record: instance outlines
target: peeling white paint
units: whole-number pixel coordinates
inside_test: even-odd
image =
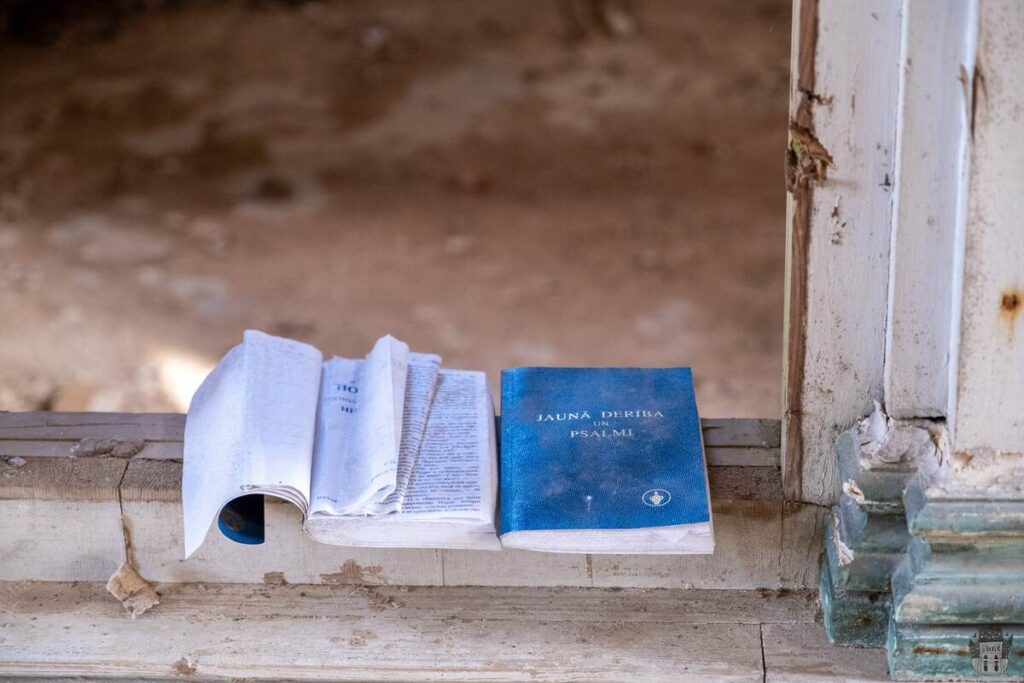
[[[936,448],[932,433],[928,429],[910,421],[894,420],[886,414],[882,405],[876,401],[874,411],[858,425],[860,440],[861,464],[864,469],[880,469],[914,465],[925,459],[934,459]]]
[[[947,476],[940,477],[933,485],[936,494],[947,496],[961,495],[980,496],[992,499],[1018,499],[1024,496],[1024,453],[1009,453],[991,449],[977,449],[971,452],[962,451],[954,453],[950,461]]]
[[[866,504],[866,499],[865,495],[857,485],[855,481],[851,479],[843,483],[842,487],[844,494],[848,496],[861,505]]]
[[[851,564],[855,559],[855,552],[847,546],[841,539],[839,528],[838,516],[832,514],[833,533],[833,537],[836,549],[836,555],[839,566],[845,566]]]
[[[1022,115],[1024,108],[1024,52],[1021,48],[1021,28],[1024,24],[1024,4],[1016,0],[992,0],[979,4],[978,60],[974,84],[975,93],[968,215],[967,219],[956,419],[953,437],[955,453],[966,453],[981,460],[952,472],[950,476],[981,483],[1007,477],[1024,451],[1024,248],[1021,218],[1024,214],[1024,143]],[[978,472],[982,462],[998,469],[990,477]]]

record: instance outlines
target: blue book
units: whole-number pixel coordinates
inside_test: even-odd
[[[532,368],[504,369],[501,392],[500,533],[503,546],[555,552],[679,554],[713,552],[714,543],[704,449],[690,368],[641,369],[633,368]]]

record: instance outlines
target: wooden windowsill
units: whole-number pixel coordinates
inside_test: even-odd
[[[144,678],[400,681],[712,681],[886,681],[884,651],[829,647],[817,617],[813,592],[702,591],[518,588],[184,585],[161,586],[161,603],[133,621],[98,584],[0,583],[0,676],[101,676],[133,680]]]
[[[103,581],[127,558],[149,581],[253,583],[282,579],[290,583],[339,583],[419,585],[556,586],[666,588],[798,589],[816,586],[821,507],[783,502],[779,466],[779,422],[774,420],[703,420],[717,545],[711,556],[568,555],[506,550],[502,552],[344,548],[312,543],[301,531],[301,515],[293,506],[278,502],[267,505],[267,542],[259,546],[238,546],[212,532],[193,559],[183,560],[180,491],[183,415],[167,414],[40,413],[0,413],[0,515],[18,522],[0,540],[0,580]],[[126,459],[102,454],[109,443],[136,444],[123,450],[136,452]],[[18,468],[9,463],[13,456],[25,460]]]

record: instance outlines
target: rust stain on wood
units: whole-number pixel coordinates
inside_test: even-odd
[[[362,584],[386,584],[387,580],[383,573],[383,567],[379,565],[369,565],[364,567],[354,560],[346,560],[341,566],[339,571],[320,575],[321,580],[327,584],[341,585]]]
[[[1008,327],[1009,339],[1010,343],[1013,343],[1015,334],[1015,328],[1021,313],[1022,307],[1024,307],[1024,290],[1018,289],[1011,289],[1003,292],[1000,301],[999,313],[1001,321]]]
[[[263,578],[263,583],[269,585],[287,585],[287,581],[285,578],[284,572],[279,571],[265,572]]]
[[[182,676],[191,676],[195,675],[198,669],[196,662],[190,657],[181,657],[171,666],[175,674]]]

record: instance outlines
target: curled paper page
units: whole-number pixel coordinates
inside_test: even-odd
[[[324,364],[317,418],[316,440],[313,450],[311,512],[336,515],[366,514],[396,491],[398,482],[399,456],[409,357],[408,346],[390,336],[382,337],[363,361],[334,358]]]
[[[305,513],[307,506],[317,398],[323,356],[310,345],[247,330],[241,344],[231,349],[205,380],[193,397],[186,422],[182,490],[185,553],[187,558],[201,545],[211,525],[228,502],[243,495],[260,493],[279,497],[298,505]]]

